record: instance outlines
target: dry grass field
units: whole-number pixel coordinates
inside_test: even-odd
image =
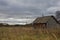
[[[50,30],[46,29],[40,29],[42,28],[38,29],[34,29],[31,27],[0,27],[0,40],[60,40],[60,28],[58,29],[48,29]]]

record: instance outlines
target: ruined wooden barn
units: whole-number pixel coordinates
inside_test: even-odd
[[[57,20],[54,16],[45,16],[43,17],[38,17],[33,21],[32,26],[35,28],[57,28],[55,27],[59,26],[59,22]]]

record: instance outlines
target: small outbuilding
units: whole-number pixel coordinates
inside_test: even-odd
[[[57,20],[54,16],[46,16],[42,17],[38,17],[33,21],[32,26],[35,28],[55,28],[59,26],[59,22]]]

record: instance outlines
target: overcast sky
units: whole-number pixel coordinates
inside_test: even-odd
[[[27,16],[25,17],[30,16],[30,17],[37,16],[41,16],[43,12],[44,15],[50,15],[49,12],[55,12],[55,11],[60,9],[60,0],[0,0],[0,18],[18,18],[23,17]]]

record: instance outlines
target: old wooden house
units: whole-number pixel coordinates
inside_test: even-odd
[[[58,26],[59,24],[59,23],[55,17],[53,16],[45,16],[43,17],[38,17],[34,20],[32,24],[34,28],[54,28]]]

